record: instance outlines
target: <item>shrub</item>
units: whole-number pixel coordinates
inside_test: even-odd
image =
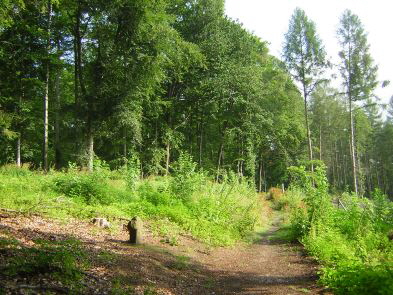
[[[171,182],[170,188],[174,195],[180,198],[186,202],[190,202],[192,197],[193,193],[200,189],[204,182],[206,184],[206,177],[201,173],[196,171],[196,163],[192,159],[190,155],[186,153],[181,153],[179,159],[174,165],[174,176]]]
[[[108,205],[113,201],[113,197],[110,195],[110,191],[107,180],[104,176],[97,172],[89,174],[85,173],[78,173],[70,172],[61,175],[55,178],[53,183],[54,185],[54,190],[67,196],[72,198],[81,199],[85,203],[89,205],[96,204],[101,204]]]
[[[139,187],[137,191],[140,196],[140,198],[147,201],[156,206],[163,205],[169,205],[167,206],[173,205],[178,202],[178,200],[165,190],[161,191],[159,187],[157,188],[152,187],[150,183],[149,182],[145,182]]]
[[[38,211],[56,218],[66,218],[70,216],[85,219],[98,215],[108,217],[123,217],[127,218],[138,215],[145,219],[159,220],[164,219],[179,230],[187,232],[207,243],[213,245],[227,245],[245,237],[261,220],[261,212],[260,201],[254,189],[245,179],[240,180],[234,177],[228,177],[221,183],[216,183],[207,179],[205,175],[197,171],[195,164],[188,155],[183,155],[174,167],[174,177],[152,177],[142,180],[137,180],[133,188],[128,184],[121,171],[109,171],[102,162],[97,170],[90,174],[80,171],[76,165],[70,164],[67,172],[55,172],[45,175],[39,173],[31,172],[30,176],[22,177],[1,175],[0,190],[0,203],[4,207],[31,212]],[[174,241],[175,237],[171,234],[170,239]]]
[[[322,282],[334,290],[335,294],[373,294],[388,295],[393,294],[393,263],[389,262],[385,264],[370,265],[357,261],[343,260],[335,267],[327,267],[323,269],[323,275],[320,282]]]

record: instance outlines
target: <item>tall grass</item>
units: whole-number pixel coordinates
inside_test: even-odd
[[[228,179],[220,183],[213,182],[207,175],[196,170],[196,166],[188,155],[183,155],[175,166],[174,176],[166,177],[152,177],[142,180],[135,177],[135,169],[130,166],[119,171],[110,171],[106,166],[101,166],[92,173],[81,172],[73,165],[65,172],[52,172],[46,175],[24,169],[7,166],[0,168],[0,207],[18,210],[25,213],[38,212],[54,218],[66,218],[71,217],[85,219],[97,216],[130,218],[137,215],[150,220],[159,233],[165,233],[172,239],[176,239],[175,235],[181,231],[189,233],[204,242],[211,245],[229,245],[246,237],[249,232],[254,230],[260,221],[261,211],[261,203],[253,188],[247,181],[235,178]]]

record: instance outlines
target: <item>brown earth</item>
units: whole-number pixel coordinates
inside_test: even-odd
[[[88,222],[73,220],[67,222],[47,219],[39,216],[26,217],[10,214],[1,214],[0,225],[0,237],[14,237],[28,247],[33,246],[36,239],[63,240],[73,237],[79,239],[88,251],[91,263],[80,283],[84,288],[82,294],[174,294],[179,295],[194,294],[198,295],[239,294],[321,294],[324,290],[316,284],[317,264],[303,254],[300,245],[287,244],[282,240],[270,239],[278,229],[278,225],[273,225],[269,231],[260,235],[259,240],[251,245],[241,244],[231,248],[211,248],[187,236],[181,236],[176,246],[170,245],[147,229],[145,245],[133,246],[127,243],[128,233],[122,229],[122,223],[117,221],[110,230],[98,228]],[[67,294],[71,291],[59,282],[49,281],[45,275],[38,275],[31,277],[19,277],[10,279],[0,273],[0,289],[6,294]],[[0,248],[0,267],[9,253]]]

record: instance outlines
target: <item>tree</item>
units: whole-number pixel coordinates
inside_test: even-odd
[[[377,67],[373,65],[373,60],[369,52],[369,46],[367,42],[367,35],[358,16],[354,15],[350,10],[346,10],[343,14],[340,20],[340,26],[337,32],[339,43],[341,47],[339,54],[341,61],[339,66],[339,70],[344,81],[343,82],[347,98],[349,111],[350,149],[352,166],[353,188],[356,194],[358,193],[357,160],[355,141],[354,112],[354,102],[365,100],[371,97],[373,91],[377,85],[376,77]]]
[[[346,147],[346,133],[345,128],[347,128],[346,120],[347,116],[347,112],[345,106],[345,97],[339,93],[339,90],[331,87],[328,83],[321,83],[312,94],[311,107],[311,122],[310,127],[318,143],[318,148],[315,148],[319,155],[319,160],[323,161],[327,167],[327,174],[332,188],[337,189],[344,190],[347,183],[346,171],[349,167],[346,160],[349,154]]]
[[[48,57],[45,63],[45,91],[43,103],[44,107],[43,113],[44,129],[43,152],[43,161],[42,166],[44,171],[47,172],[48,170],[48,144],[49,146],[48,137],[48,132],[49,120],[48,116],[49,100],[49,92],[50,70],[50,61],[49,57],[51,48],[51,35],[52,9],[52,5],[51,1],[48,1],[47,16],[47,51]]]
[[[390,99],[388,106],[388,110],[387,111],[388,115],[388,119],[392,124],[393,122],[393,95]]]
[[[283,51],[283,58],[295,80],[301,84],[304,101],[304,113],[307,132],[309,161],[313,159],[312,141],[309,123],[308,106],[308,98],[317,85],[322,81],[321,77],[327,65],[325,58],[326,54],[321,41],[316,32],[315,22],[309,20],[304,11],[299,8],[296,8],[289,24],[289,29],[285,36],[285,41]]]
[[[160,0],[154,1],[140,0],[96,1],[74,0],[6,0],[0,10],[0,133],[1,163],[28,162],[35,168],[48,166],[53,162],[58,170],[71,161],[92,168],[94,156],[106,161],[113,169],[125,165],[128,160],[138,158],[142,174],[170,174],[172,164],[183,151],[198,159],[200,167],[221,178],[232,171],[258,185],[259,189],[285,182],[286,166],[296,164],[297,157],[304,155],[301,142],[305,139],[302,98],[282,62],[268,54],[267,43],[247,31],[237,22],[224,16],[224,0]],[[42,164],[42,142],[45,146],[46,163]],[[47,103],[44,121],[42,114],[43,97]]]

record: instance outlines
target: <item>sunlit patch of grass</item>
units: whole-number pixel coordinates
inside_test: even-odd
[[[179,242],[177,237],[180,233],[187,232],[206,244],[220,246],[233,244],[237,241],[242,240],[246,241],[254,230],[267,222],[270,210],[255,192],[254,188],[245,181],[231,178],[221,183],[215,183],[199,172],[177,174],[173,177],[153,177],[143,180],[134,180],[133,184],[129,185],[130,179],[126,178],[116,171],[101,171],[91,174],[77,171],[74,167],[67,172],[52,172],[46,175],[25,169],[20,171],[12,167],[0,169],[0,207],[12,209],[25,214],[38,213],[48,217],[59,219],[65,222],[70,218],[77,218],[85,221],[98,216],[110,219],[122,218],[129,219],[137,215],[143,219],[152,221],[152,230],[174,246]],[[117,227],[112,227],[109,231],[116,234]]]
[[[281,241],[286,243],[290,243],[297,242],[297,235],[290,226],[283,226],[273,233],[269,238],[269,240],[274,241]]]

